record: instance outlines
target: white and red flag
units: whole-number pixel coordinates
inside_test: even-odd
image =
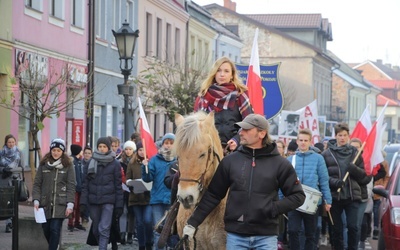
[[[382,139],[383,133],[386,127],[386,124],[383,124],[384,117],[384,113],[388,103],[386,103],[374,124],[373,124],[372,128],[365,141],[365,144],[363,152],[364,167],[367,175],[373,175],[377,173],[378,168],[375,167],[385,160],[381,151],[382,149]]]
[[[260,68],[258,48],[258,28],[256,28],[252,49],[249,66],[247,79],[246,83],[248,88],[249,98],[254,111],[254,113],[264,115],[264,109],[263,92],[261,80]]]
[[[140,115],[140,134],[144,150],[145,150],[145,155],[149,158],[157,154],[158,150],[153,138],[150,132],[150,131],[146,117],[142,106],[140,98],[138,98],[138,102]]]
[[[357,123],[350,137],[351,138],[357,138],[364,142],[366,141],[367,137],[370,132],[372,128],[372,124],[370,116],[369,107],[370,106],[367,106]]]

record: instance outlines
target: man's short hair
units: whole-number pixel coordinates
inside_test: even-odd
[[[347,131],[348,134],[349,132],[349,128],[348,124],[344,123],[337,123],[336,125],[335,123],[334,131],[335,129],[335,134],[337,134],[343,131]]]
[[[302,134],[306,135],[310,135],[309,136],[311,142],[312,137],[312,133],[310,129],[306,128],[304,129],[300,129],[298,133],[298,135]]]

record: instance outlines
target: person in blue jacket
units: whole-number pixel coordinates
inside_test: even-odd
[[[329,186],[329,176],[325,162],[322,156],[311,149],[312,132],[308,129],[302,129],[297,136],[297,140],[298,148],[294,155],[292,155],[287,158],[292,164],[300,181],[300,183],[309,187],[317,190],[322,193],[322,199],[319,199],[318,205],[322,204],[322,200],[325,202],[325,210],[329,213],[332,202],[332,198]],[[318,213],[311,214],[305,211],[299,210],[293,210],[288,213],[289,218],[288,223],[289,245],[291,250],[302,249],[317,249],[315,238],[315,234],[317,229]],[[303,222],[306,240],[304,246],[301,246],[299,235]]]
[[[160,219],[164,216],[165,212],[169,209],[170,205],[171,191],[164,183],[164,178],[169,166],[175,159],[172,153],[172,146],[175,139],[175,135],[171,133],[168,133],[163,136],[162,141],[162,145],[159,150],[157,155],[153,156],[150,160],[144,159],[142,162],[142,178],[144,182],[153,182],[152,187],[150,194],[150,204],[152,209],[153,225],[154,227]],[[154,242],[157,244],[160,234],[156,231],[154,231]]]

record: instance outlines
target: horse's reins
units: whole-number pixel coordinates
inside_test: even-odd
[[[198,184],[199,191],[202,192],[204,186],[203,181],[204,183],[204,177],[210,165],[211,166],[214,162],[214,158],[217,158],[219,164],[221,160],[220,157],[216,152],[213,146],[208,149],[208,156],[205,170],[204,171],[198,179],[181,178],[178,180],[183,181],[190,182],[194,182]],[[189,249],[189,239],[187,235],[186,235],[181,239],[180,239],[178,243],[173,250],[177,250],[182,248],[183,246],[183,249]],[[194,245],[194,249],[196,249],[197,242],[195,237],[193,237]],[[212,159],[211,164],[207,164],[210,162],[211,158],[211,152],[213,156]]]
[[[215,151],[215,150],[210,147],[208,150],[208,156],[205,170],[204,171],[198,179],[180,178],[179,181],[194,182],[198,184],[199,191],[202,192],[204,187],[204,178],[206,173],[209,168],[214,162],[214,158],[216,157],[218,161],[218,163],[221,161],[219,156]],[[213,160],[212,160],[210,164],[209,163],[211,159],[211,154],[212,153],[214,157],[212,157]]]

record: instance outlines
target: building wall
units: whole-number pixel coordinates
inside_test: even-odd
[[[208,70],[213,61],[213,49],[215,45],[215,37],[217,37],[217,33],[210,27],[206,26],[202,23],[193,18],[189,18],[189,42],[188,46],[189,56],[189,62],[191,66],[196,69],[202,69]]]
[[[324,89],[325,96],[317,97],[323,100],[330,100],[330,93],[325,86],[330,86],[331,82],[330,69],[333,65],[325,59],[319,57],[316,51],[304,45],[270,30],[258,27],[254,23],[238,17],[227,12],[223,12],[216,9],[208,9],[213,17],[224,25],[238,25],[238,34],[242,40],[243,46],[241,53],[242,63],[248,63],[250,59],[253,40],[256,28],[259,28],[258,44],[259,50],[260,64],[272,64],[281,63],[278,75],[282,91],[288,93],[287,97],[284,101],[284,110],[297,110],[309,104],[315,97],[314,91],[319,88]]]

